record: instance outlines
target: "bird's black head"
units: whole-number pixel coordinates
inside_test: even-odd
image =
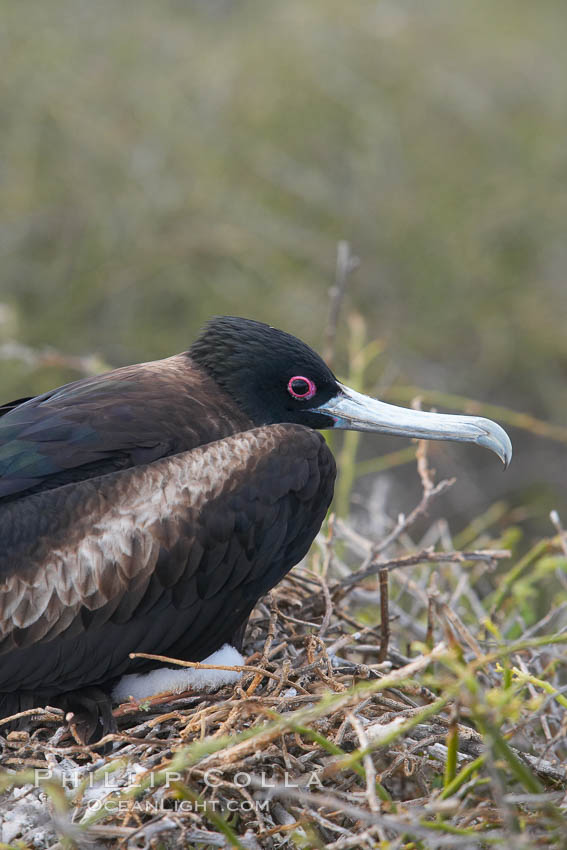
[[[263,323],[238,317],[217,317],[210,321],[190,349],[190,356],[212,376],[215,380],[236,402],[241,410],[246,413],[256,426],[277,423],[299,423],[317,429],[333,427],[334,417],[313,411],[339,393],[340,389],[336,378],[317,353],[297,338]]]
[[[235,317],[221,317],[211,320],[188,353],[227,392],[256,426],[279,423],[295,423],[318,429],[329,428],[378,432],[414,438],[471,442],[492,449],[507,466],[511,458],[512,448],[508,435],[499,425],[485,418],[410,410],[390,405],[362,394],[339,383],[320,357],[307,345],[291,335],[259,322]]]

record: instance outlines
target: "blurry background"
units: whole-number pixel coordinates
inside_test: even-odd
[[[460,476],[439,509],[459,526],[499,499],[518,506],[547,532],[550,507],[567,512],[564,464],[567,410],[566,262],[567,180],[567,6],[560,0],[461,0],[413,0],[288,0],[284,3],[238,0],[28,0],[24,3],[0,0],[2,64],[0,83],[1,158],[0,388],[2,400],[35,393],[80,376],[70,365],[33,357],[49,348],[70,356],[97,355],[81,367],[94,369],[161,357],[187,348],[202,323],[213,314],[237,314],[268,321],[322,349],[338,239],[348,239],[362,263],[351,279],[339,329],[335,370],[348,375],[348,314],[364,314],[367,339],[380,339],[384,350],[366,369],[364,390],[401,403],[410,403],[414,386],[501,405],[556,424],[555,440],[510,427],[517,455],[506,476],[493,456],[473,447],[432,446],[432,460],[440,473]],[[390,515],[411,508],[420,488],[413,464],[360,480],[359,502],[387,494]],[[363,460],[401,448],[400,441],[364,437],[358,453]]]

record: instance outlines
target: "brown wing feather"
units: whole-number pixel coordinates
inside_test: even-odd
[[[58,692],[121,674],[129,666],[128,653],[143,647],[155,652],[177,650],[185,656],[202,657],[222,644],[245,620],[258,597],[281,578],[305,553],[321,523],[333,493],[334,461],[320,434],[296,425],[274,425],[251,430],[154,463],[36,494],[4,507],[0,513],[0,538],[5,546],[0,557],[0,666],[0,691],[32,690],[44,693]]]
[[[226,393],[184,353],[163,360],[129,366],[69,384],[35,398],[18,400],[7,405],[0,419],[0,500],[11,501],[33,493],[138,465],[144,465],[163,457],[182,452],[249,428],[252,424]]]

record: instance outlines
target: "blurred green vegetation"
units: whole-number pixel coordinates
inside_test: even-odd
[[[363,263],[351,282],[348,307],[365,314],[368,339],[381,339],[386,353],[369,369],[367,390],[384,393],[395,383],[481,399],[561,424],[567,420],[566,250],[567,190],[567,6],[560,0],[528,1],[369,0],[268,3],[257,0],[52,0],[0,1],[2,66],[0,81],[1,263],[2,338],[77,355],[94,354],[113,365],[159,357],[187,348],[201,323],[214,313],[243,314],[283,327],[321,348],[337,239],[349,239]],[[517,458],[506,477],[475,451],[448,452],[446,466],[466,465],[465,486],[455,498],[456,512],[520,493],[543,516],[550,507],[566,508],[562,444],[513,432]],[[37,392],[76,376],[57,366],[36,370],[15,358],[1,361],[0,390],[3,398]],[[347,372],[347,333],[342,329],[337,369]],[[377,450],[400,449],[399,442],[383,442]]]

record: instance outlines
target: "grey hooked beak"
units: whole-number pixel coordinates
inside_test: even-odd
[[[340,429],[375,432],[421,439],[436,440],[444,440],[474,443],[489,449],[496,453],[503,463],[505,468],[509,465],[512,455],[512,445],[507,433],[497,423],[485,418],[461,415],[435,413],[403,408],[382,402],[339,384],[340,393],[312,411],[329,415],[335,419],[334,428]]]

